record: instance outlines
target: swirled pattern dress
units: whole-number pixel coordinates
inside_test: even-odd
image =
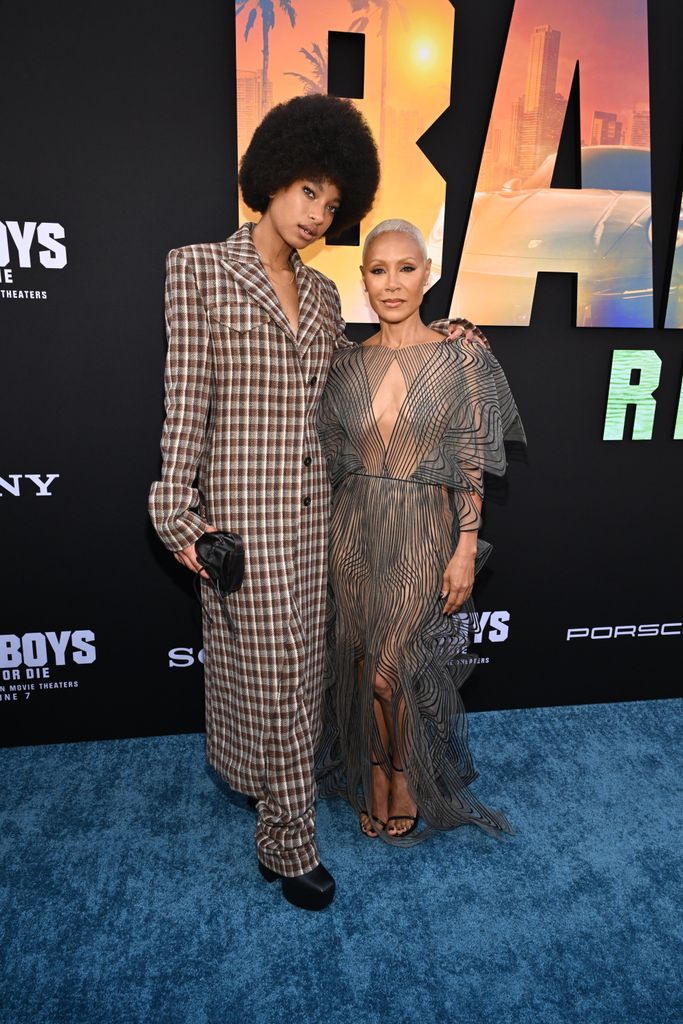
[[[366,809],[371,788],[371,761],[381,764],[389,776],[393,752],[385,748],[373,705],[376,674],[391,684],[394,733],[407,784],[426,828],[398,840],[380,831],[385,840],[403,844],[423,839],[433,830],[473,823],[493,835],[512,831],[505,816],[484,806],[468,788],[476,775],[468,746],[466,719],[459,689],[473,668],[466,653],[468,630],[477,619],[470,599],[457,615],[445,616],[440,595],[443,573],[455,549],[461,529],[479,529],[479,516],[471,494],[483,495],[483,473],[504,474],[506,467],[505,440],[525,441],[523,427],[504,373],[489,349],[483,345],[437,340],[400,349],[368,344],[339,352],[333,362],[319,410],[318,429],[333,489],[331,526],[327,642],[322,734],[316,759],[320,796],[343,795],[358,813]],[[389,382],[402,400],[389,438],[383,436],[376,418]],[[491,551],[489,543],[477,541],[477,572]],[[445,321],[431,326],[445,333]]]

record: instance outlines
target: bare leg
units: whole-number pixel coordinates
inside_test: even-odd
[[[381,706],[375,694],[373,702],[374,721],[370,744],[371,780],[372,791],[369,802],[366,793],[366,807],[370,808],[372,817],[366,812],[360,813],[360,826],[363,833],[370,838],[376,838],[378,834],[376,825],[383,828],[387,822],[390,785],[390,769],[388,737]],[[363,662],[360,662],[358,668],[358,685],[362,686]]]
[[[372,788],[371,804],[372,818],[366,813],[362,812],[360,818],[361,829],[368,837],[373,838],[377,836],[377,825],[383,828],[387,823],[390,787],[390,779],[386,767],[387,735],[379,703],[376,699],[373,706],[374,710],[375,722],[383,754],[375,748],[377,743],[373,743],[371,760]]]
[[[387,834],[398,837],[404,835],[414,827],[417,813],[417,806],[409,791],[406,776],[403,770],[403,761],[400,743],[396,736],[392,744],[392,761],[391,800],[390,807],[392,820],[388,823]],[[398,705],[398,735],[403,737],[403,720],[405,712],[405,705],[402,698]]]
[[[387,834],[397,837],[405,834],[414,826],[417,807],[409,792],[403,768],[400,742],[395,730],[393,709],[395,688],[390,681],[378,674],[375,678],[375,698],[381,709],[385,735],[389,745],[384,747],[391,752],[391,787],[390,810],[393,820],[387,825]],[[402,735],[403,718],[405,711],[404,701],[400,700],[398,707],[398,734]]]

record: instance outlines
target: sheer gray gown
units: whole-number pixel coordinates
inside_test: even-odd
[[[487,346],[439,340],[398,350],[376,345],[343,350],[335,356],[320,406],[318,428],[333,488],[331,524],[326,666],[322,736],[318,747],[317,774],[321,796],[340,794],[359,812],[368,809],[372,762],[381,764],[389,776],[392,759],[402,764],[409,789],[426,828],[399,839],[380,831],[382,838],[402,845],[423,839],[433,830],[473,823],[492,835],[512,831],[504,814],[486,808],[467,787],[476,776],[467,741],[466,717],[458,690],[473,669],[465,653],[475,611],[470,599],[456,616],[443,615],[442,578],[462,530],[479,529],[479,516],[471,494],[483,495],[483,473],[505,474],[505,440],[525,441],[522,424],[503,371]],[[375,675],[391,682],[393,723],[399,751],[388,750],[380,734],[373,701]],[[375,416],[382,403],[382,390],[391,379],[395,392],[397,371],[405,395],[389,437],[383,436]],[[491,551],[490,545],[478,540],[476,567],[478,572]],[[446,334],[446,320],[431,325]]]

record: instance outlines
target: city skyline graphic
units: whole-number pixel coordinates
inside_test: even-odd
[[[558,150],[575,63],[579,59],[581,79],[581,145],[625,145],[650,149],[650,114],[648,96],[647,62],[643,65],[642,40],[632,40],[632,47],[621,55],[636,77],[640,68],[640,94],[630,74],[629,96],[638,97],[626,106],[610,81],[609,88],[591,84],[595,69],[578,51],[574,57],[561,54],[562,30],[548,23],[534,24],[524,41],[521,26],[511,28],[484,150],[477,189],[483,192],[502,187],[507,179],[518,177],[525,179],[538,169],[545,158]],[[547,12],[548,3],[525,4],[527,9],[533,6]],[[522,92],[514,95],[520,84],[520,71],[523,67],[525,71]],[[607,100],[612,100],[613,110],[608,109]],[[637,6],[642,7],[642,0],[636,0]]]

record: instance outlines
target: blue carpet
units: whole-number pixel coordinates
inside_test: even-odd
[[[1,1024],[279,1024],[433,1022],[464,1024],[679,1024],[683,1021],[680,857],[682,701],[653,702],[482,713],[470,716],[472,746],[481,775],[474,788],[489,804],[506,810],[518,834],[500,843],[469,827],[448,833],[410,850],[397,849],[362,838],[348,807],[338,800],[321,803],[318,833],[324,861],[337,877],[338,895],[330,910],[315,915],[292,908],[257,873],[252,841],[253,819],[243,799],[215,781],[203,764],[203,737],[195,735],[0,750],[3,795],[0,822]]]

